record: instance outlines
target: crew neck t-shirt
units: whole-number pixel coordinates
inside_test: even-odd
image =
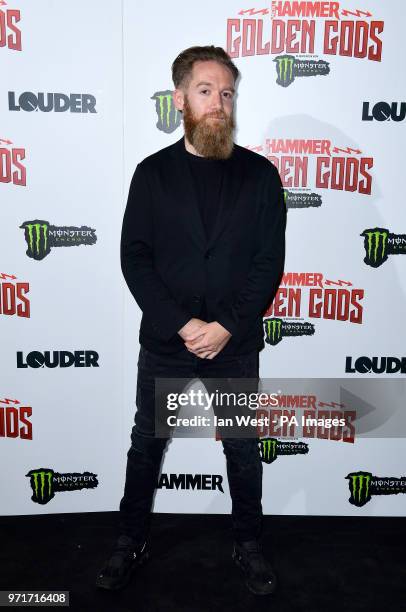
[[[220,199],[224,172],[225,160],[215,160],[195,155],[186,151],[199,205],[199,209],[207,239],[209,237],[214,227],[220,203]]]

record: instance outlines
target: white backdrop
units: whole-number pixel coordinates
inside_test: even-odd
[[[2,514],[116,510],[121,499],[130,430],[134,414],[140,313],[121,276],[119,253],[121,222],[131,176],[137,163],[147,155],[180,139],[183,129],[170,101],[170,65],[181,49],[198,44],[215,44],[227,48],[227,23],[233,52],[239,35],[262,32],[262,38],[249,39],[257,51],[272,39],[272,27],[300,33],[308,21],[315,34],[301,53],[292,51],[285,36],[283,52],[247,55],[233,58],[242,74],[237,101],[237,142],[270,156],[269,141],[280,142],[273,161],[289,169],[282,178],[287,191],[288,218],[286,272],[321,274],[320,299],[327,289],[359,290],[355,310],[360,315],[358,323],[313,316],[308,304],[315,287],[302,286],[300,304],[291,312],[284,311],[286,300],[264,318],[282,320],[282,335],[274,345],[267,343],[259,358],[262,377],[329,378],[404,377],[404,373],[345,372],[346,357],[404,357],[405,257],[391,255],[377,267],[365,264],[364,230],[379,227],[399,236],[406,231],[406,221],[400,191],[404,121],[362,120],[363,104],[369,102],[369,115],[377,102],[404,104],[405,83],[401,45],[406,8],[400,0],[385,4],[369,0],[359,13],[352,3],[279,3],[238,5],[230,0],[193,5],[183,0],[174,5],[123,0],[113,6],[103,0],[65,5],[49,0],[38,3],[10,0],[0,6],[0,55],[5,76],[1,82],[0,183],[3,238],[1,247],[2,299],[0,311],[1,336],[0,443],[6,468],[2,472]],[[309,453],[278,457],[264,468],[263,511],[274,514],[404,515],[404,495],[376,495],[359,507],[349,503],[348,473],[363,471],[382,478],[404,476],[404,439],[358,439],[351,443],[304,437]],[[176,440],[169,445],[162,470],[165,474],[223,474],[225,492],[158,489],[154,510],[170,512],[227,512],[231,509],[221,444],[210,439]],[[40,241],[35,258],[26,254],[29,249],[21,224],[38,219],[58,228],[92,228],[97,242],[69,248],[64,243],[43,256],[44,243]],[[62,474],[97,474],[96,488],[57,493],[49,500],[35,501],[27,472],[44,468]],[[317,183],[317,141],[328,141],[325,164],[366,164],[371,193],[359,193],[365,181],[361,174],[353,192]],[[372,34],[368,44],[375,52],[381,46],[381,61],[327,53],[323,46],[325,28],[357,30],[361,21]],[[29,352],[97,351],[99,367],[17,367],[17,352],[25,364]],[[96,112],[36,111],[38,92],[94,95]],[[9,295],[22,283],[29,283],[30,317],[7,314]],[[23,438],[11,421],[21,406],[31,407],[32,440]],[[333,9],[332,17],[287,14],[299,7],[321,4]],[[313,324],[314,335],[284,336],[288,323]],[[315,141],[314,153],[289,152],[289,141]],[[292,163],[308,164],[307,182],[299,170],[297,187],[290,185]],[[299,76],[297,70],[317,70],[316,61],[329,62],[329,74]],[[320,206],[293,207],[305,194],[317,194]],[[284,83],[277,84],[277,57],[288,54],[279,74]],[[287,275],[280,294],[296,288]],[[16,103],[20,110],[9,108],[9,91]],[[22,165],[25,169],[25,185],[18,184]]]

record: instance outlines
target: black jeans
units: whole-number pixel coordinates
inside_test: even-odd
[[[186,350],[174,355],[164,355],[153,353],[141,346],[138,361],[138,370],[135,423],[132,429],[131,438],[132,443],[127,455],[126,479],[123,497],[120,504],[120,532],[133,537],[137,545],[142,545],[148,537],[153,496],[157,483],[164,450],[168,440],[154,436],[155,418],[155,378],[182,378],[186,379],[203,378],[244,378],[259,379],[259,356],[257,350],[245,355],[223,357],[217,360],[221,353],[212,360],[200,358]],[[221,440],[226,458],[227,473],[232,503],[232,527],[234,538],[238,541],[255,539],[259,537],[262,520],[262,463],[260,457],[257,438],[226,438],[222,436]]]

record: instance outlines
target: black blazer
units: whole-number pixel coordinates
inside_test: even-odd
[[[283,271],[285,247],[286,210],[280,178],[275,166],[261,155],[235,145],[231,156],[225,163],[225,172],[219,212],[211,235],[206,238],[187,158],[183,137],[177,142],[144,159],[136,168],[131,183],[122,227],[121,246],[121,263],[123,274],[130,290],[142,312],[139,341],[147,350],[163,353],[173,353],[185,349],[184,342],[177,332],[193,317],[198,317],[205,298],[209,321],[217,321],[233,335],[219,355],[243,354],[264,347],[262,315],[274,297]]]

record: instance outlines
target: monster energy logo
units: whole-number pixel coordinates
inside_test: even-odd
[[[86,245],[93,245],[97,240],[95,230],[87,226],[76,227],[72,226],[53,226],[47,221],[41,220],[25,221],[20,227],[25,233],[25,239],[28,247],[26,253],[31,258],[37,260],[41,260],[50,253],[52,247],[60,247]]]
[[[25,230],[25,237],[28,247],[26,252],[29,257],[38,260],[42,259],[50,252],[49,233],[49,224],[45,221],[34,221],[30,222],[25,222],[19,227]]]
[[[273,60],[276,64],[277,76],[277,84],[286,87],[290,85],[294,81],[294,76],[293,72],[295,60],[294,56],[288,55],[284,55],[278,57]]]
[[[277,78],[276,83],[284,87],[288,86],[293,82],[296,77],[318,76],[319,75],[324,76],[330,73],[329,63],[324,60],[314,60],[298,59],[291,55],[277,56],[273,61],[276,63]]]
[[[364,261],[367,265],[377,268],[387,260],[389,255],[406,254],[406,235],[391,233],[387,228],[368,228],[360,234],[364,239],[365,256]]]
[[[309,452],[309,448],[308,444],[301,442],[283,442],[273,438],[263,438],[259,440],[260,448],[261,460],[268,464],[272,463],[278,456],[285,455],[307,454]]]
[[[295,322],[284,321],[279,318],[270,318],[264,320],[265,342],[274,346],[280,342],[283,337],[312,336],[315,332],[315,327],[312,323],[306,322],[301,322],[293,321]]]
[[[42,504],[46,504],[54,497],[56,492],[80,490],[86,488],[90,489],[98,486],[98,482],[97,475],[89,472],[77,473],[60,473],[48,468],[40,468],[29,471],[25,476],[30,477],[30,484],[33,491],[32,501]]]
[[[354,505],[360,507],[366,504],[371,498],[371,482],[372,474],[368,472],[358,472],[349,474],[345,477],[349,480],[349,487],[351,495],[349,499],[349,502]]]
[[[285,192],[285,201],[287,209],[296,208],[301,208],[320,207],[322,203],[322,198],[320,195],[313,192],[311,193],[299,192],[301,193],[292,192],[286,189]]]
[[[269,343],[274,346],[280,342],[282,338],[282,319],[272,318],[274,319],[266,319],[264,323],[265,327],[266,336]]]
[[[373,267],[378,267],[388,258],[388,254],[387,250],[389,233],[386,229],[376,228],[373,230],[366,230],[360,235],[364,237],[364,245],[366,253],[364,260],[365,263]]]
[[[406,477],[382,477],[373,475],[369,472],[360,471],[348,474],[345,478],[349,480],[349,487],[351,495],[348,501],[355,506],[360,507],[364,505],[371,500],[372,495],[396,495],[402,493],[406,493]]]
[[[278,441],[274,438],[264,438],[259,441],[261,457],[262,461],[268,464],[272,463],[277,457],[277,449]]]
[[[38,470],[32,470],[25,475],[30,478],[30,482],[33,493],[31,498],[35,503],[46,504],[53,498],[55,494],[53,486],[53,478],[54,472],[51,470],[41,468]]]
[[[181,120],[181,116],[174,104],[172,95],[172,91],[168,90],[163,91],[159,91],[153,94],[154,95],[150,98],[156,101],[156,111],[158,118],[156,125],[158,129],[166,133],[172,133],[180,124]]]

